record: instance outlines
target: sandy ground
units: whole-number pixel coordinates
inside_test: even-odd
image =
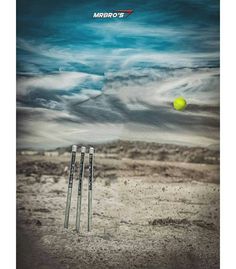
[[[93,191],[93,227],[91,232],[87,233],[87,180],[88,172],[86,167],[83,192],[83,204],[81,234],[76,234],[75,227],[76,203],[78,181],[74,180],[69,230],[63,228],[68,176],[67,168],[70,158],[66,156],[47,157],[38,155],[34,156],[17,155],[17,268],[21,269],[30,268],[40,269],[59,268],[117,268],[180,269],[199,268],[204,269],[219,268],[219,166],[215,164],[159,161],[112,157],[97,153],[95,160],[95,179]]]

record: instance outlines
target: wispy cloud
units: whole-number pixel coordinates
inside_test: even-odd
[[[120,5],[105,0],[85,2],[56,0],[44,3],[44,8],[39,8],[39,1],[32,0],[30,4],[18,8],[17,57],[17,90],[18,122],[18,147],[50,147],[75,143],[80,141],[101,142],[119,138],[199,145],[206,145],[218,142],[219,130],[219,2],[214,0],[176,0],[173,6],[165,0],[149,1],[143,5],[139,0],[130,4],[135,13],[124,20],[92,20],[92,12],[119,9]],[[174,98],[183,95],[189,104],[185,112],[176,112],[171,105]]]
[[[73,68],[73,63],[77,62],[73,70],[84,69],[88,71],[89,67],[92,72],[97,73],[101,69],[103,73],[109,70],[119,70],[120,68],[156,66],[169,67],[190,67],[215,66],[219,61],[219,52],[217,51],[198,52],[168,51],[156,50],[147,47],[125,48],[127,49],[113,47],[109,48],[95,48],[97,49],[83,47],[83,48],[72,49],[68,48],[53,47],[49,44],[31,44],[27,41],[23,42],[28,44],[26,46],[21,44],[19,47],[34,53],[51,58],[58,61],[58,69],[67,70]]]
[[[40,76],[22,77],[18,79],[17,87],[19,96],[20,95],[24,95],[29,94],[30,91],[37,89],[41,89],[50,91],[55,90],[61,90],[65,91],[70,90],[85,83],[98,83],[100,82],[102,78],[101,76],[84,73],[78,72],[59,72],[55,74],[53,74]]]
[[[196,69],[179,69],[165,70],[167,69],[148,69],[124,71],[105,74],[103,90],[84,89],[79,92],[66,94],[56,90],[58,101],[53,101],[54,96],[48,99],[39,98],[32,100],[34,108],[27,108],[22,104],[18,114],[21,128],[17,129],[20,133],[24,130],[28,130],[27,134],[22,135],[21,142],[22,148],[27,144],[31,146],[40,147],[39,143],[34,140],[30,143],[31,137],[40,137],[44,147],[56,144],[61,145],[69,144],[69,139],[74,142],[82,141],[97,142],[109,141],[116,138],[134,139],[173,143],[180,140],[181,134],[187,144],[199,145],[216,142],[218,138],[219,117],[217,108],[218,100],[219,70],[206,68]],[[174,98],[180,95],[184,95],[190,105],[184,113],[174,111],[171,104]],[[57,130],[53,135],[55,139],[51,142],[53,129]]]

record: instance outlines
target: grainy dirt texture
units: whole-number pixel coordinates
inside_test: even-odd
[[[83,194],[81,235],[76,233],[75,226],[76,202],[78,181],[74,180],[69,229],[63,228],[70,156],[65,149],[58,149],[54,152],[40,152],[34,155],[30,155],[26,152],[18,152],[17,157],[17,269],[31,268],[38,269],[60,268],[101,269],[105,268],[124,269],[138,268],[157,269],[211,269],[219,268],[219,151],[218,150],[167,145],[150,144],[138,142],[125,142],[119,141],[115,143],[96,147],[95,166],[95,178],[93,192],[93,225],[92,232],[87,233],[87,202],[88,156],[86,156],[86,165]],[[79,162],[79,153],[76,160]]]

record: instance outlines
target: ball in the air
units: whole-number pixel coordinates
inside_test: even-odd
[[[187,105],[187,104],[186,100],[182,97],[179,97],[175,99],[173,103],[174,108],[179,111],[181,111],[185,109]]]

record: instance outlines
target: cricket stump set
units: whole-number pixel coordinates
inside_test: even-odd
[[[79,167],[78,180],[78,194],[77,198],[76,221],[76,228],[77,232],[80,232],[80,221],[81,217],[82,199],[83,180],[84,176],[84,166],[86,150],[86,147],[82,146],[81,149],[80,163]],[[72,145],[71,159],[69,176],[68,187],[68,188],[65,213],[64,228],[68,228],[69,222],[70,209],[72,193],[73,182],[75,171],[76,159],[77,145]],[[93,170],[94,152],[94,148],[90,146],[89,151],[89,164],[88,187],[88,215],[87,230],[91,232],[92,224],[92,198],[93,176]]]

